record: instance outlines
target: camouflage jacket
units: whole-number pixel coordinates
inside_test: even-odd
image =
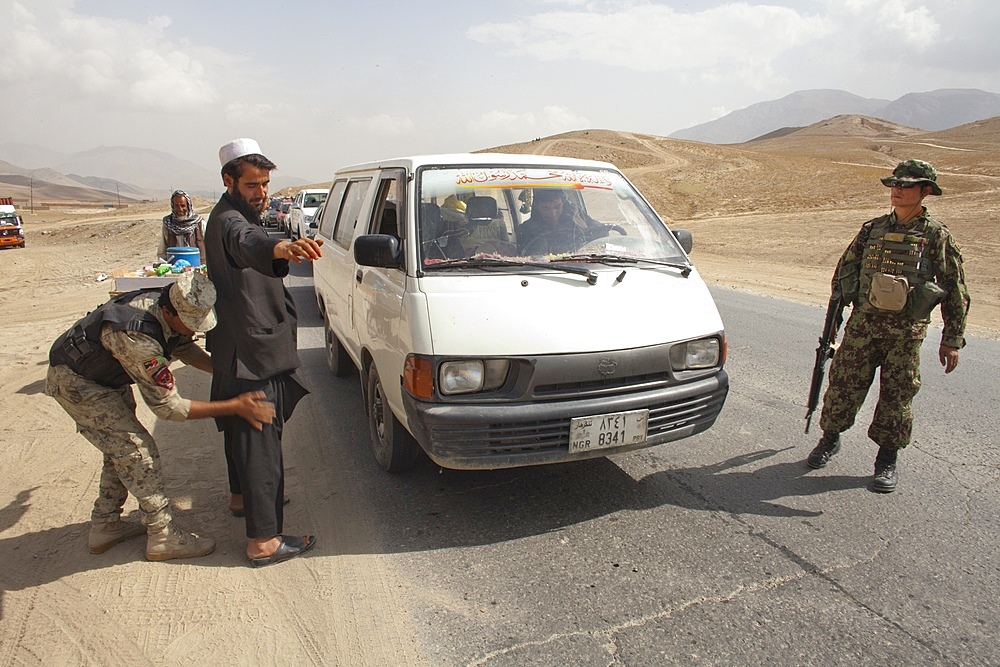
[[[149,336],[137,332],[116,331],[106,324],[101,333],[101,343],[108,350],[112,352],[135,383],[144,401],[158,418],[173,421],[186,421],[190,408],[190,400],[181,397],[178,393],[173,375],[169,367],[173,358],[192,364],[203,353],[189,337],[182,337],[182,342],[174,348],[170,358],[164,357],[164,351],[158,342]],[[143,296],[129,302],[132,306],[151,313],[159,320],[166,337],[177,335],[164,320],[155,296]]]
[[[946,293],[940,307],[943,325],[941,344],[961,349],[965,344],[964,334],[970,299],[966,284],[961,251],[951,234],[944,225],[932,218],[925,207],[922,213],[902,230],[925,220],[933,221],[935,230],[929,237],[926,250],[933,274],[933,279]],[[926,336],[928,321],[914,319],[901,312],[882,312],[854,307],[849,322],[852,331],[865,333],[874,337],[922,339]],[[866,222],[842,255],[835,270],[832,285],[835,290],[844,283],[844,276],[859,276],[861,271],[861,264],[870,231],[875,223],[884,222],[895,224],[895,212]]]

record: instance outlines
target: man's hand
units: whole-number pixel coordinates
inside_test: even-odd
[[[304,261],[313,261],[322,255],[321,247],[323,243],[323,239],[313,239],[305,237],[293,241],[283,240],[274,246],[273,257],[276,259],[283,259],[297,263]]]
[[[947,346],[942,344],[939,348],[939,358],[940,362],[945,369],[946,374],[950,373],[957,367],[959,359],[959,349],[954,347]]]
[[[249,422],[258,431],[262,430],[263,424],[271,424],[275,415],[275,411],[273,403],[266,401],[264,391],[254,391],[241,394],[235,398],[236,404],[236,414]]]

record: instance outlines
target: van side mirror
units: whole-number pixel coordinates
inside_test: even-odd
[[[354,258],[357,265],[387,268],[403,268],[403,261],[400,242],[396,237],[384,234],[370,234],[359,236],[354,243]]]
[[[691,252],[693,244],[693,239],[690,231],[681,229],[682,230],[671,230],[674,236],[685,252],[689,254]]]

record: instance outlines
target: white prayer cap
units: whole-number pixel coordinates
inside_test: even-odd
[[[220,148],[219,153],[220,164],[224,166],[233,160],[247,155],[258,154],[263,155],[258,143],[253,139],[247,138],[240,138],[229,142]]]

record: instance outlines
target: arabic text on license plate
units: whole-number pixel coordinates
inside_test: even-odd
[[[644,409],[631,411],[575,418],[571,419],[569,453],[575,453],[646,442],[649,410]]]

